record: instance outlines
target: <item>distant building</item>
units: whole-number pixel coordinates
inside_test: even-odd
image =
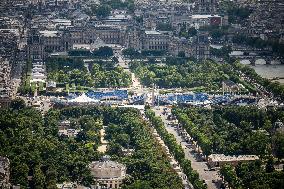
[[[195,53],[192,43],[190,41],[183,37],[182,38],[176,37],[172,37],[169,43],[169,53],[173,54],[171,55],[179,56],[177,55],[181,52],[184,52],[185,57],[193,57],[195,56],[194,51]]]
[[[110,44],[117,44],[124,45],[125,39],[125,31],[122,27],[113,25],[99,25],[94,28],[96,32],[96,36],[103,40],[105,43]]]
[[[28,44],[28,58],[33,60],[38,59],[42,59],[42,61],[45,57],[45,54],[43,40],[41,38],[38,28],[31,28],[28,35],[27,46]]]
[[[68,50],[72,48],[72,44],[70,41],[70,35],[66,32],[54,30],[43,30],[41,32],[38,28],[32,28],[29,33],[28,39],[27,44],[28,42],[28,58],[34,60],[38,59],[45,60],[46,57],[47,59],[48,53],[57,52],[63,52]]]
[[[201,14],[203,15],[194,15],[190,16],[191,20],[191,25],[192,25],[196,28],[207,26],[219,26],[226,25],[226,21],[225,18],[218,15],[207,15]]]
[[[145,31],[141,41],[142,41],[142,50],[162,50],[166,51],[168,50],[169,42],[169,36],[161,33],[161,32],[153,30],[148,30],[150,31]]]
[[[126,176],[126,168],[124,165],[117,162],[111,161],[109,156],[105,156],[100,160],[102,161],[95,161],[90,164],[91,173],[94,177],[96,183],[107,188],[111,188],[112,189],[116,188],[120,188],[121,185],[123,180]]]
[[[80,27],[68,26],[69,22],[61,19],[61,20],[57,19],[56,22],[53,19],[53,24],[59,25],[59,28],[49,29],[31,28],[29,32],[28,39],[28,58],[33,60],[38,59],[45,60],[49,54],[56,52],[66,52],[73,49],[79,49],[82,47],[88,49],[90,44],[95,44],[97,41],[97,39],[100,39],[106,44],[124,45],[126,33],[125,28],[119,26],[113,25],[99,25],[88,27]]]
[[[209,38],[208,40],[209,33],[207,32],[199,31],[197,34],[197,39],[194,43],[195,53],[195,58],[199,60],[202,59],[206,59],[210,58],[210,51]]]

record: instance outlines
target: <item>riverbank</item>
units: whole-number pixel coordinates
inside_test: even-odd
[[[282,84],[284,84],[284,65],[282,64],[273,65],[254,65],[256,66],[249,65],[256,71],[257,75],[258,73],[261,77],[269,79],[274,79]],[[279,78],[277,79],[274,78]]]

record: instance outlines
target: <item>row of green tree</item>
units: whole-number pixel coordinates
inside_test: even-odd
[[[249,154],[258,155],[262,157],[273,154],[280,159],[284,157],[284,153],[280,151],[284,150],[284,135],[277,131],[277,124],[274,123],[278,121],[284,121],[283,109],[261,110],[255,107],[250,107],[231,106],[227,107],[216,107],[212,109],[200,108],[195,107],[189,108],[174,108],[173,112],[177,117],[179,121],[191,136],[201,147],[205,155],[209,155],[212,153],[220,153],[232,155]]]
[[[193,37],[197,35],[197,31],[194,27],[188,28],[187,28],[186,24],[182,24],[182,26],[180,28],[179,34],[178,32],[179,37],[183,37],[189,39],[187,38]]]
[[[68,55],[71,56],[76,56],[74,57],[78,56],[91,57],[105,57],[105,58],[113,56],[113,49],[111,47],[105,46],[103,46],[93,51],[87,50],[74,50],[68,51]]]
[[[143,50],[140,52],[136,50],[133,48],[127,48],[122,51],[123,55],[130,58],[131,59],[135,59],[148,57],[157,56],[161,56],[165,55],[166,51],[160,50]]]
[[[123,188],[127,189],[134,188],[159,188],[178,189],[182,188],[182,182],[176,172],[172,169],[165,153],[151,134],[149,126],[143,120],[138,110],[126,108],[96,107],[71,107],[60,109],[52,109],[42,118],[41,114],[37,110],[30,108],[26,108],[24,104],[20,99],[12,103],[11,109],[0,110],[0,156],[5,156],[9,158],[11,163],[11,173],[10,177],[12,184],[18,184],[23,188],[40,188],[56,189],[56,183],[61,183],[65,181],[72,181],[87,186],[93,185],[93,178],[88,167],[91,161],[97,160],[102,156],[96,150],[100,142],[100,130],[103,125],[107,125],[106,133],[106,137],[110,142],[107,152],[115,159],[127,165],[127,174],[131,175],[124,181]],[[71,124],[69,128],[80,129],[78,136],[70,138],[58,135],[58,123],[63,120],[70,120]],[[131,148],[135,150],[131,156],[124,156],[122,152],[122,148]]]
[[[264,40],[258,37],[248,37],[244,35],[235,35],[232,39],[233,42],[237,44],[243,44],[251,46],[255,48],[261,48],[259,49],[270,48],[268,47],[272,48],[272,52],[281,56],[283,56],[284,54],[284,44],[280,43],[279,42],[278,40],[274,40],[272,39],[268,40]]]
[[[236,3],[232,1],[221,1],[219,6],[220,12],[221,10],[224,14],[228,15],[228,19],[229,23],[233,23],[234,24],[244,22],[250,15],[250,14],[254,11],[247,6],[241,6]]]
[[[150,87],[153,83],[161,87],[166,88],[185,87],[189,88],[202,87],[206,91],[218,91],[221,87],[222,81],[229,79],[235,80],[240,77],[234,71],[232,66],[226,63],[222,64],[219,64],[213,61],[208,60],[201,62],[186,61],[186,59],[183,59],[184,61],[178,59],[168,58],[165,64],[162,65],[158,64],[154,64],[139,62],[132,62],[130,66],[132,70],[140,79],[143,84]]]
[[[102,68],[103,67],[98,64],[93,64],[93,66],[91,72],[91,73],[94,78],[94,86],[99,87],[113,87],[111,88],[118,87],[127,87],[132,83],[130,74],[124,71],[122,67],[116,67],[111,70],[106,70]]]
[[[226,165],[221,168],[220,173],[230,188],[242,189],[243,188],[255,188],[276,189],[283,188],[284,186],[284,172],[282,171],[275,171],[273,164],[273,161],[274,160],[270,159],[266,162],[265,166],[261,166],[264,164],[259,160],[258,160],[254,162],[246,163],[242,163],[238,164],[235,168],[230,165]]]
[[[207,188],[205,184],[200,180],[199,179],[199,175],[196,171],[192,169],[190,160],[186,159],[185,156],[184,150],[183,150],[181,145],[177,143],[176,139],[173,135],[168,133],[161,118],[155,116],[155,114],[151,109],[147,109],[145,113],[147,117],[148,117],[150,122],[157,131],[165,143],[168,147],[170,151],[181,166],[184,172],[187,176],[189,180],[193,185],[195,189],[203,189]]]

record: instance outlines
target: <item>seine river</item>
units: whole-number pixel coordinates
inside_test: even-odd
[[[284,65],[282,64],[273,64],[269,65],[263,64],[263,62],[259,60],[259,61],[255,62],[258,63],[254,66],[250,65],[250,67],[254,68],[255,71],[261,76],[265,78],[271,79],[272,78],[278,77],[280,78],[284,78]],[[276,81],[278,81],[283,84],[284,84],[284,79],[280,79]],[[241,63],[247,64],[247,62],[245,61],[241,61]]]

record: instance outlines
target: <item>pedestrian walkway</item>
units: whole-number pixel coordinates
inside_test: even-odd
[[[107,126],[105,126],[100,130],[101,140],[101,144],[98,148],[97,150],[102,153],[105,153],[107,149],[108,142],[109,141],[105,140],[104,136],[105,138],[105,127]]]

